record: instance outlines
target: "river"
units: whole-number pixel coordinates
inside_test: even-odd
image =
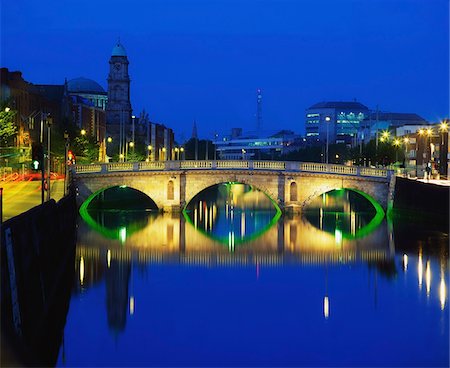
[[[93,208],[79,219],[76,258],[76,275],[57,366],[449,366],[448,259],[448,231],[435,221],[425,222],[383,216],[366,200],[353,191],[337,190],[319,197],[300,215],[282,215],[276,205],[262,193],[246,185],[227,183],[198,194],[182,214],[160,214],[145,208]]]

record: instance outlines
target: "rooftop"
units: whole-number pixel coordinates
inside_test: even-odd
[[[331,108],[340,109],[365,110],[368,110],[368,107],[358,102],[354,101],[348,101],[350,102],[342,101],[327,101],[325,102],[320,102],[313,105],[308,108],[309,109]]]

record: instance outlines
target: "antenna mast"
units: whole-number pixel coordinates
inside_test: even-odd
[[[262,92],[260,88],[259,87],[256,91],[257,97],[257,102],[256,121],[256,128],[258,136],[262,135],[261,134],[262,126]]]

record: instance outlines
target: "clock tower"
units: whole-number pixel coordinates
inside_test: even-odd
[[[118,41],[112,51],[111,57],[109,61],[108,90],[108,100],[106,108],[106,119],[107,123],[106,130],[107,137],[112,137],[114,146],[119,147],[119,151],[113,150],[117,153],[122,153],[123,149],[131,137],[132,110],[130,100],[130,78],[128,72],[128,67],[129,63],[125,49]]]

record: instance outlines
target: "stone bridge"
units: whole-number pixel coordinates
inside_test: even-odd
[[[369,200],[377,202],[386,211],[393,191],[395,177],[392,171],[373,168],[329,164],[273,161],[257,161],[170,161],[107,163],[84,165],[75,165],[71,167],[72,179],[78,190],[79,205],[95,193],[114,186],[127,186],[143,192],[155,202],[159,209],[165,212],[181,211],[193,197],[203,190],[214,185],[226,182],[236,182],[248,184],[262,191],[275,201],[282,210],[295,212],[299,212],[318,196],[335,189],[351,189],[365,195]]]

